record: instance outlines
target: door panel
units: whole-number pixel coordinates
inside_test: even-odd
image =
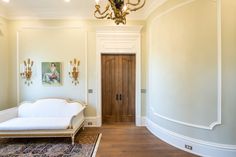
[[[105,56],[107,57],[102,57],[102,91],[103,89],[102,96],[102,103],[107,105],[103,105],[102,109],[103,117],[103,121],[107,122],[111,121],[116,121],[117,119],[116,114],[118,105],[116,100],[117,88],[116,84],[113,82],[117,82],[118,78],[116,77],[118,76],[117,69],[117,58],[114,57],[116,56]]]
[[[123,122],[134,122],[135,118],[135,57],[132,55],[126,55],[121,57],[121,62],[122,76],[122,87],[121,91],[122,95],[122,99],[120,102],[120,121]]]
[[[135,122],[135,55],[102,55],[102,117],[103,123],[126,122]]]

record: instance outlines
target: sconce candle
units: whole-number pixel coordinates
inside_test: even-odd
[[[23,79],[25,79],[25,85],[26,83],[29,87],[30,84],[32,84],[31,78],[32,76],[32,69],[34,62],[29,59],[26,61],[24,61],[24,63],[20,65],[20,72],[21,70],[20,75],[22,78]]]
[[[79,59],[78,62],[75,58],[74,61],[70,61],[69,65],[68,63],[69,71],[69,75],[71,79],[72,77],[72,83],[76,85],[79,84],[79,79],[78,81],[79,73],[79,67],[80,63]]]

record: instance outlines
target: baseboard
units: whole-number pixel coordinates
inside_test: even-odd
[[[146,117],[143,116],[141,119],[141,126],[146,126],[147,125],[146,121]]]
[[[147,128],[156,136],[167,143],[180,149],[191,153],[194,154],[205,157],[235,157],[236,155],[236,145],[229,145],[221,144],[210,142],[205,141],[192,138],[181,135],[168,130],[161,127],[147,118],[146,120],[147,124]],[[186,149],[185,146],[187,145],[192,147],[192,150]]]
[[[101,127],[101,125],[100,118],[98,117],[85,117],[85,127]],[[141,125],[139,126],[146,126],[146,117],[142,117],[141,120]]]
[[[96,117],[85,117],[85,127],[100,127],[98,123],[99,119]]]

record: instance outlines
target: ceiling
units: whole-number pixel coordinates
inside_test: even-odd
[[[10,3],[6,3],[1,0],[0,1],[0,16],[10,19],[63,19],[67,18],[82,19],[95,19],[93,16],[95,1],[96,0],[72,0],[68,3],[67,3],[63,0],[10,0]],[[160,5],[164,3],[167,0],[146,0],[146,4],[145,4],[144,8],[141,9],[135,12],[134,12],[128,16],[128,19],[142,20],[146,18],[152,11]],[[131,0],[131,2],[133,1],[134,2],[138,0]],[[103,0],[103,4],[107,1]]]

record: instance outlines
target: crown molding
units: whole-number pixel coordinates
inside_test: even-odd
[[[5,9],[3,5],[0,5],[0,17],[3,17],[9,20],[66,20],[64,19],[73,20],[93,20],[93,18],[89,16],[84,17],[74,16],[67,16],[58,14],[58,11],[51,11],[49,10],[39,11],[36,16],[18,16],[16,12],[11,14]],[[151,3],[152,4],[147,5],[145,10],[140,16],[136,16],[132,17],[131,15],[127,17],[127,19],[132,20],[146,20],[151,13],[156,9],[167,1],[168,0],[156,0]]]
[[[143,27],[142,25],[128,26],[124,26],[120,25],[122,26],[100,26],[96,27],[97,34],[98,33],[134,33],[141,32],[141,31]]]
[[[0,11],[0,17],[8,20],[10,19],[5,15],[7,14],[4,14],[4,13]]]
[[[155,10],[166,2],[168,1],[166,0],[159,0],[161,1],[156,1],[152,2],[155,4],[150,5],[144,15],[143,19],[147,19],[150,14],[151,16],[151,13],[155,11]]]

